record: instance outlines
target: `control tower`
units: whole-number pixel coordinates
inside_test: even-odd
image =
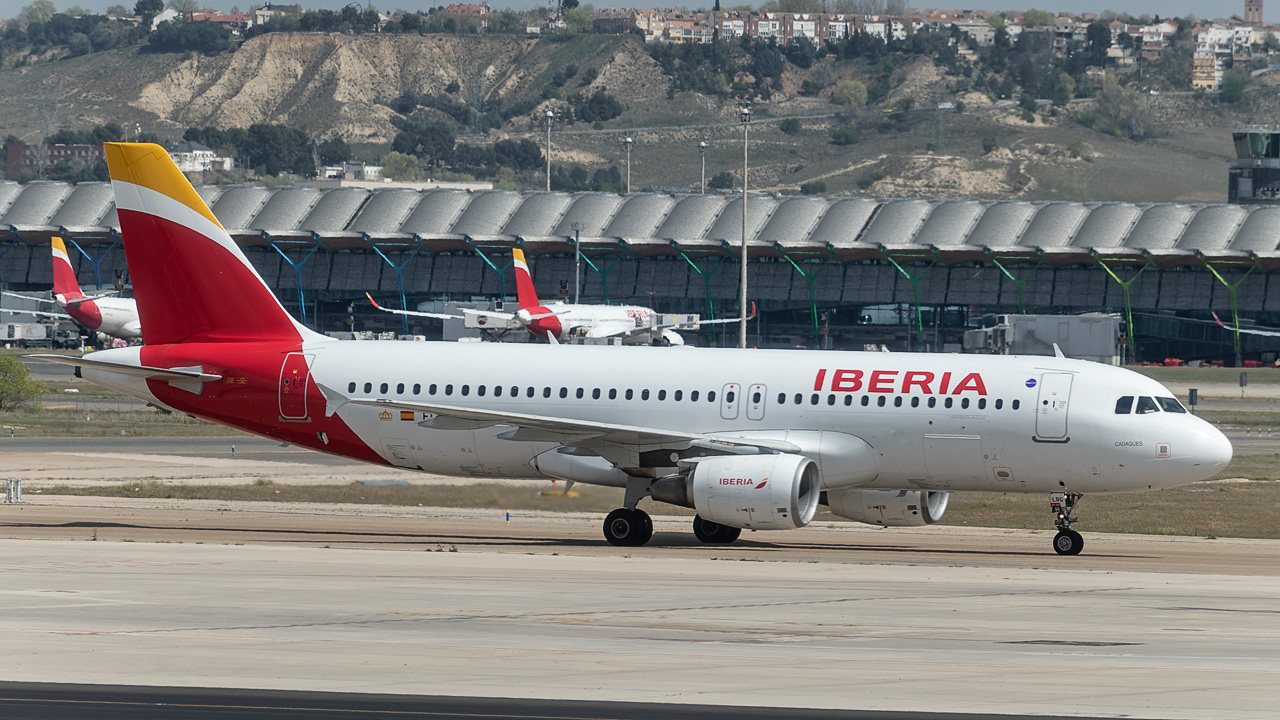
[[[1232,132],[1236,159],[1229,169],[1228,190],[1228,202],[1239,204],[1280,204],[1280,127],[1249,127]]]

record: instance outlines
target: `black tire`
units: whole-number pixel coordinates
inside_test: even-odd
[[[606,541],[612,545],[622,547],[638,546],[648,542],[652,535],[652,522],[648,515],[642,511],[619,508],[609,513],[604,522],[603,529]]]
[[[1070,530],[1063,530],[1056,535],[1053,541],[1053,545],[1055,552],[1060,555],[1070,555],[1072,556],[1080,554],[1084,545],[1083,537],[1078,532]]]
[[[653,525],[651,517],[644,511],[637,509],[632,512],[637,516],[641,526],[641,531],[635,542],[635,546],[642,546],[646,544],[651,540],[653,533]]]
[[[695,536],[703,543],[721,545],[733,543],[738,539],[742,529],[717,523],[695,516],[693,527]]]

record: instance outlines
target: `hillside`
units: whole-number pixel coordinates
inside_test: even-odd
[[[621,99],[627,111],[597,130],[584,123],[555,129],[553,161],[594,170],[614,164],[625,171],[622,137],[633,136],[632,175],[634,188],[698,188],[700,140],[708,141],[707,178],[727,169],[740,181],[742,132],[733,102],[693,92],[674,92],[669,79],[635,37],[583,36],[559,43],[512,36],[269,34],[247,41],[237,51],[214,56],[141,54],[123,49],[0,71],[0,132],[27,139],[39,136],[39,95],[62,95],[56,125],[78,127],[113,122],[176,138],[189,126],[243,127],[260,122],[292,125],[319,139],[341,137],[351,142],[386,143],[394,134],[392,100],[406,93],[439,94],[456,82],[455,99],[477,108],[537,100],[556,72],[571,64],[584,70],[561,89],[565,94],[604,91]],[[822,180],[830,193],[899,196],[1146,201],[1224,201],[1231,128],[1246,122],[1264,122],[1280,111],[1275,87],[1262,87],[1234,112],[1190,95],[1140,96],[1154,132],[1139,143],[1087,129],[1075,118],[1092,103],[1074,104],[1055,113],[1042,106],[1033,124],[1023,121],[1016,107],[994,108],[983,94],[954,92],[955,82],[919,56],[894,70],[887,95],[852,120],[863,136],[859,144],[840,147],[829,144],[830,132],[843,123],[829,97],[833,80],[858,76],[856,67],[821,62],[805,72],[789,65],[770,101],[755,103],[751,135],[750,186],[791,191],[804,182]],[[544,143],[540,107],[488,132],[489,138],[528,137]],[[803,81],[822,73],[828,88],[814,98],[798,93]],[[784,134],[771,119],[803,117],[798,133]],[[963,112],[927,109],[961,99]],[[516,178],[524,186],[540,187],[541,175]],[[889,113],[910,98],[916,110]],[[485,142],[485,138],[465,136],[460,126],[460,142]]]

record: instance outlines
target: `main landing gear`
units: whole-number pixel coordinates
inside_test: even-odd
[[[720,524],[695,516],[693,523],[694,534],[702,543],[726,545],[730,544],[737,540],[742,532],[740,528]]]
[[[1051,510],[1055,513],[1054,525],[1059,529],[1053,541],[1054,550],[1060,555],[1079,555],[1085,545],[1082,536],[1071,528],[1072,522],[1078,522],[1078,518],[1072,516],[1075,507],[1083,496],[1078,493],[1052,493],[1050,497]]]
[[[619,508],[609,513],[604,522],[603,529],[606,541],[615,546],[640,546],[645,544],[651,539],[653,532],[653,525],[650,516],[642,510],[637,509]]]

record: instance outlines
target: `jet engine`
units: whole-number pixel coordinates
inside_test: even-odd
[[[721,525],[754,530],[780,530],[804,527],[814,518],[820,494],[818,466],[809,458],[790,454],[713,457],[699,460],[687,476],[660,479],[651,486],[651,497],[655,500],[695,509],[701,518]]]
[[[948,492],[846,489],[823,492],[825,502],[834,515],[859,522],[888,527],[909,527],[929,525],[938,522],[944,514],[949,501]]]

